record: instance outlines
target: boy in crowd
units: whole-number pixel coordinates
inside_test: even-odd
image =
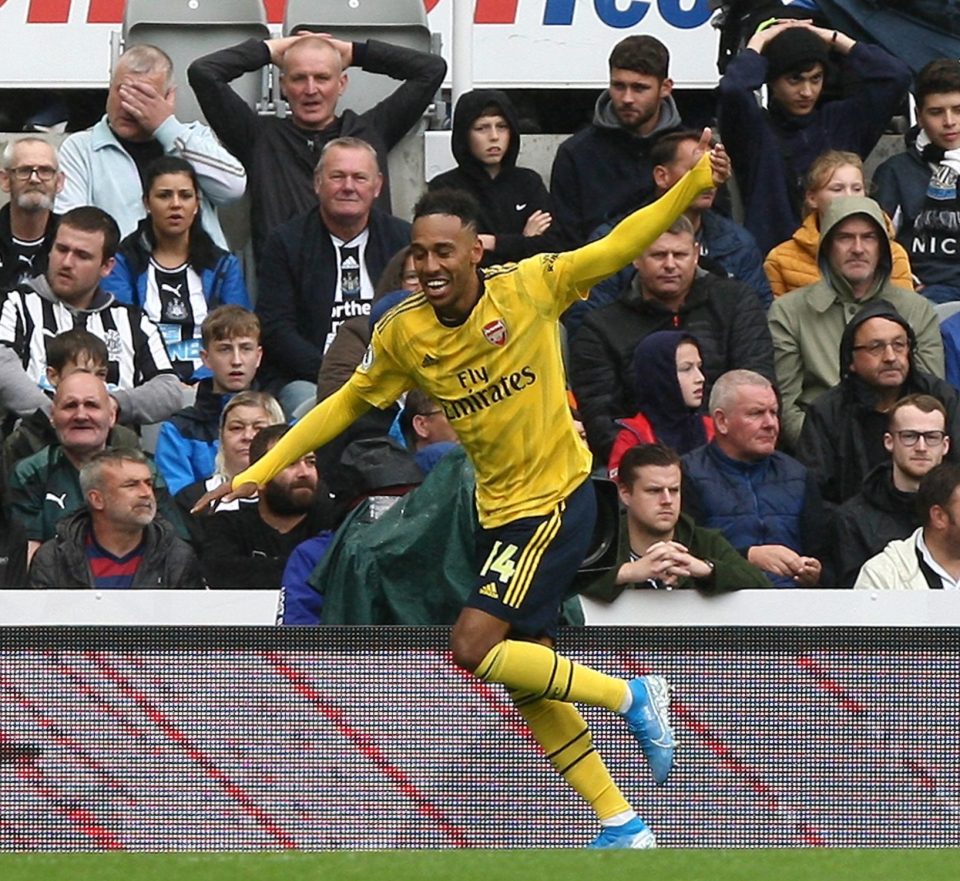
[[[161,426],[156,449],[156,463],[173,496],[184,487],[210,476],[215,468],[215,459],[219,441],[220,417],[224,406],[235,393],[251,388],[262,357],[259,320],[253,312],[236,305],[224,305],[210,312],[201,325],[202,344],[201,359],[212,375],[198,382],[196,402],[176,413]]]

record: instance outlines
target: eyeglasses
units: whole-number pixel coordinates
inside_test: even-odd
[[[922,436],[926,446],[933,447],[941,446],[947,434],[943,431],[935,430],[923,432],[912,430],[902,430],[895,433],[904,446],[911,447],[916,445]]]
[[[853,351],[865,351],[870,355],[875,357],[883,355],[888,347],[892,349],[894,353],[899,355],[907,352],[909,347],[908,341],[902,337],[891,341],[883,341],[877,340],[865,345],[853,346]]]
[[[23,182],[27,182],[35,173],[40,181],[45,182],[51,181],[57,173],[57,169],[51,166],[44,165],[42,166],[21,166],[9,169],[8,173],[14,175],[17,180]]]

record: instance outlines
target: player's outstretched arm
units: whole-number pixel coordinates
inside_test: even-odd
[[[204,495],[192,509],[192,514],[206,511],[212,503],[241,496],[248,497],[267,484],[286,467],[308,453],[321,447],[340,434],[372,406],[356,393],[349,382],[313,408],[258,461],[234,477],[230,484],[226,484]]]
[[[588,288],[626,266],[668,229],[702,191],[716,186],[729,176],[729,162],[721,146],[708,151],[711,132],[707,127],[702,135],[699,147],[704,152],[697,164],[659,199],[627,216],[605,236],[567,254],[573,258],[572,277],[578,290]]]

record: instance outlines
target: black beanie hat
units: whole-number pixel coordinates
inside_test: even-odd
[[[825,66],[828,58],[827,46],[821,38],[804,27],[791,27],[766,44],[762,52],[768,63],[766,82],[771,82],[780,76],[792,71],[809,69],[814,63],[819,62]]]

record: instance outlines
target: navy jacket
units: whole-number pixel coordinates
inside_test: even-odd
[[[273,230],[259,259],[259,289],[256,311],[261,321],[264,357],[260,375],[265,385],[272,381],[280,385],[298,379],[316,382],[322,361],[324,344],[329,331],[336,287],[337,260],[333,245],[318,208],[315,207]],[[370,214],[368,225],[370,235],[365,250],[365,265],[374,284],[393,255],[410,243],[410,223],[374,208]]]
[[[852,151],[864,158],[870,153],[906,94],[910,79],[910,69],[901,61],[877,46],[858,41],[843,61],[844,69],[858,84],[847,97],[818,105],[810,114],[800,117],[788,114],[773,102],[768,112],[758,104],[755,93],[765,82],[768,60],[752,49],[744,49],[730,62],[718,86],[718,115],[723,141],[729,153],[743,201],[745,226],[753,235],[764,254],[791,237],[801,222],[799,196],[802,189],[800,182],[815,158],[828,149]]]

